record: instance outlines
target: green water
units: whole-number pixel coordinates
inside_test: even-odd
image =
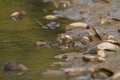
[[[34,17],[36,17],[44,24],[45,24],[51,21],[43,19],[43,15],[44,16],[48,14],[51,14],[52,10],[54,10],[54,9],[53,5],[49,3],[50,4],[46,3],[44,5],[41,1],[43,0],[0,0],[0,80],[64,80],[64,77],[58,77],[48,78],[41,76],[41,72],[47,69],[58,69],[59,67],[60,66],[52,67],[48,66],[53,62],[56,60],[52,58],[54,55],[59,54],[64,52],[66,51],[62,51],[59,49],[54,47],[47,49],[40,49],[36,48],[35,44],[34,44],[36,40],[50,41],[55,39],[58,33],[64,32],[64,28],[65,24],[69,23],[69,21],[65,19],[62,19],[56,20],[60,23],[62,23],[62,27],[55,30],[45,30],[43,29],[35,22]],[[12,75],[5,73],[2,69],[3,63],[9,60],[14,60],[22,63],[28,67],[29,69],[30,70],[26,73],[20,76],[16,75]],[[24,19],[20,22],[16,22],[10,19],[9,16],[12,12],[17,11],[22,11],[22,10],[26,12],[27,14]],[[27,4],[31,6],[26,8],[24,7],[20,7],[20,4]],[[47,9],[49,11],[47,12],[43,12],[43,8]],[[4,42],[4,40],[9,40],[12,42]]]

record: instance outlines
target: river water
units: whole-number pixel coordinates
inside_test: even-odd
[[[50,64],[56,60],[52,58],[54,55],[59,54],[64,52],[59,49],[54,47],[46,49],[41,49],[36,47],[35,45],[35,41],[39,40],[48,41],[54,40],[59,33],[64,32],[64,28],[62,27],[55,30],[49,30],[42,29],[40,25],[35,22],[34,17],[35,17],[39,20],[44,24],[45,24],[51,21],[43,19],[43,16],[50,14],[54,7],[53,8],[52,4],[42,3],[42,0],[20,0],[0,0],[0,21],[0,44],[0,80],[64,80],[64,77],[59,77],[47,78],[43,76],[41,76],[41,72],[47,69],[56,69],[60,67],[58,66],[54,67],[50,67]],[[28,67],[29,69],[29,71],[24,74],[19,76],[14,74],[5,73],[2,69],[3,65],[6,61],[17,61],[22,63]],[[16,22],[10,19],[9,16],[13,11],[24,11],[27,13],[23,20],[19,22]],[[69,22],[65,20],[67,19],[62,19],[57,21],[60,23],[64,23],[62,26]],[[47,12],[43,12],[45,11],[42,9],[47,9]]]

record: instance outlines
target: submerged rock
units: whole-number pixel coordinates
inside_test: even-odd
[[[64,72],[63,71],[55,70],[51,70],[47,69],[46,71],[42,72],[42,75],[49,77],[62,76],[64,75]]]
[[[18,74],[19,75],[20,75],[25,72],[28,71],[28,68],[24,65],[18,62],[14,61],[9,61],[5,62],[5,63],[3,67],[3,70],[6,72],[17,72]]]
[[[37,47],[44,48],[50,48],[51,47],[49,43],[41,41],[36,41],[35,43]]]

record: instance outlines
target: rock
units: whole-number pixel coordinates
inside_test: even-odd
[[[95,55],[94,56],[92,55],[84,55],[83,58],[84,61],[89,62],[101,62],[105,61],[105,59],[101,57],[99,57]]]
[[[120,42],[115,40],[108,40],[106,41],[119,46],[120,44]]]
[[[102,25],[109,24],[109,21],[106,19],[101,19],[100,25],[101,24]]]
[[[72,52],[73,53],[68,53],[57,55],[53,58],[62,59],[66,61],[72,61],[76,58],[78,57],[79,59],[80,55],[78,53]]]
[[[66,0],[64,4],[63,2],[63,7],[66,8],[70,8],[72,5],[72,1],[68,0],[67,1]]]
[[[106,61],[106,59],[102,57],[98,57],[98,61],[102,62]]]
[[[98,50],[97,53],[98,56],[102,57],[106,57],[105,52],[103,49],[102,50]]]
[[[93,61],[91,62],[96,61],[97,61],[97,57],[90,55],[84,55],[83,58],[84,61],[88,62],[89,61]]]
[[[15,21],[21,21],[26,13],[25,11],[16,11],[18,12],[13,12],[10,16],[11,19]]]
[[[55,70],[51,70],[47,69],[46,71],[41,73],[43,75],[49,77],[62,76],[64,76],[64,72],[63,71]]]
[[[85,67],[74,67],[72,68],[63,68],[63,70],[67,76],[72,77],[79,76],[83,76],[87,74],[88,73],[88,69]]]
[[[9,61],[5,62],[5,63],[3,67],[4,71],[5,71],[8,72],[6,71],[17,72],[21,72],[28,71],[28,68],[22,64],[18,62],[14,61]]]
[[[95,33],[91,32],[93,31],[87,30],[87,34],[91,37],[95,36]]]
[[[84,35],[81,39],[81,42],[85,45],[89,46],[91,41],[91,39],[89,37],[85,36]]]
[[[72,62],[54,62],[51,66],[59,65],[62,66],[66,66],[64,67],[72,65]]]
[[[115,10],[109,15],[113,18],[112,19],[119,21],[120,21],[120,14],[119,16],[120,12],[119,10]]]
[[[83,76],[81,76],[75,77],[75,80],[92,80],[91,75],[89,72],[88,74],[87,74]]]
[[[118,71],[119,72],[115,72],[111,78],[111,80],[119,80],[120,78],[120,72]]]
[[[55,29],[61,26],[60,25],[60,24],[56,22],[51,22],[46,25],[46,26],[51,29]]]
[[[69,35],[63,34],[62,34],[58,35],[58,37],[56,39],[57,43],[61,46],[59,47],[63,47],[63,45],[65,49],[73,49],[74,45],[74,39]]]
[[[88,24],[80,22],[76,22],[72,23],[65,27],[66,30],[69,30],[77,28],[89,28],[88,25]]]
[[[113,72],[109,70],[102,68],[96,70],[94,70],[96,71],[92,73],[92,74],[93,79],[97,80],[95,79],[99,79],[103,80],[101,79],[105,80],[109,78],[113,75]]]
[[[56,15],[47,15],[44,17],[42,17],[48,20],[54,20],[58,18],[58,16]]]
[[[76,47],[80,47],[81,49],[86,50],[87,49],[86,45],[83,44],[79,41],[75,41],[74,47],[75,46]]]
[[[101,49],[99,50],[103,49],[101,50],[107,50],[116,51],[120,48],[116,45],[108,42],[104,42],[102,43],[101,43],[97,45],[97,49]]]
[[[59,47],[59,45],[56,41],[52,41],[51,43],[50,41],[50,45],[55,47]]]
[[[115,40],[115,36],[111,35],[108,35],[107,41],[108,40]]]
[[[38,47],[43,48],[50,48],[51,47],[49,43],[40,41],[36,41],[35,43]]]
[[[100,33],[100,29],[99,31],[96,27],[92,27],[96,35],[100,40],[104,40],[104,36],[103,35],[101,31]]]

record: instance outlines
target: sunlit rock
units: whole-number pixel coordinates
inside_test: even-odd
[[[23,20],[24,16],[26,13],[25,11],[20,11],[16,12],[13,12],[10,16],[11,19],[15,21],[19,21]]]

